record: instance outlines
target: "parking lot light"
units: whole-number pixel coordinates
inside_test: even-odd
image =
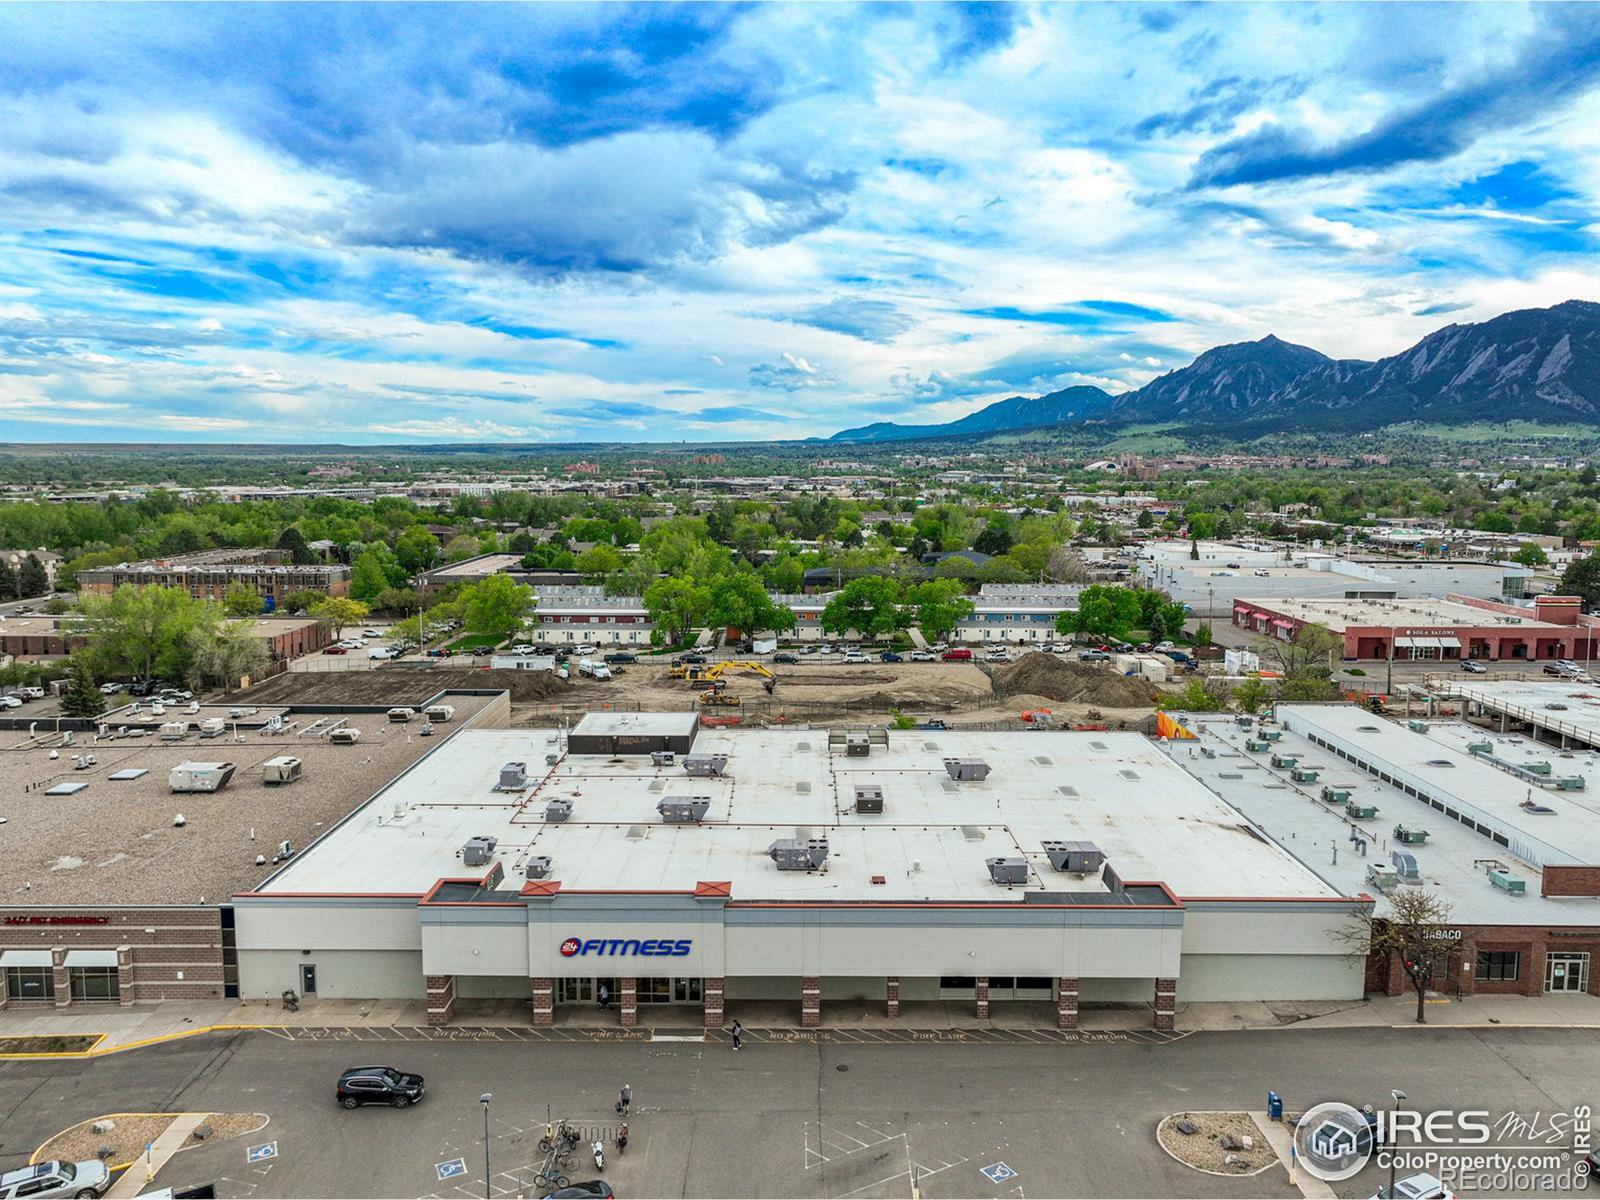
[[[489,1124],[490,1106],[493,1098],[491,1093],[485,1092],[480,1097],[480,1102],[483,1108],[484,1120],[485,1183],[485,1200],[492,1200],[490,1161],[490,1129]]]

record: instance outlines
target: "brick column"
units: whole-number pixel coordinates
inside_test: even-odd
[[[117,947],[117,968],[119,1005],[126,1006],[134,1004],[136,1000],[134,973],[133,948],[127,945]]]
[[[455,981],[453,975],[426,976],[427,1022],[430,1026],[441,1026],[449,1024],[452,1020],[455,1000]]]
[[[620,1024],[625,1027],[637,1026],[638,1022],[637,995],[637,979],[631,977],[618,980],[620,995]]]
[[[1548,945],[1543,942],[1534,942],[1525,949],[1522,960],[1527,965],[1521,970],[1519,979],[1521,995],[1532,997],[1541,996],[1544,992],[1547,967],[1546,956]]]
[[[886,1017],[895,1018],[900,1015],[900,977],[888,977],[887,981],[886,1002]],[[1600,976],[1600,972],[1596,972],[1596,976]]]
[[[69,973],[65,965],[67,950],[63,947],[53,947],[51,951],[52,957],[52,969],[54,992],[54,1005],[59,1008],[68,1006],[71,1002]]]
[[[1177,979],[1164,978],[1155,980],[1154,1019],[1155,1030],[1172,1033],[1175,1029],[1175,1018]]]
[[[725,1016],[724,993],[724,979],[719,977],[703,979],[704,1022],[705,1028],[721,1028],[724,1024]]]
[[[989,1015],[989,977],[977,977],[975,981],[975,1016],[980,1019],[987,1019]]]
[[[802,1027],[819,1027],[821,1023],[821,982],[819,977],[803,977],[801,981],[802,985],[802,1002],[801,1021]]]
[[[554,1010],[554,980],[550,978],[535,978],[531,980],[532,1020],[533,1026],[549,1026],[553,1024]]]
[[[1461,945],[1457,955],[1449,960],[1452,976],[1452,985],[1458,985],[1463,997],[1473,996],[1476,991],[1475,969],[1476,959],[1476,949],[1471,943]]]
[[[1078,1002],[1079,998],[1079,980],[1075,978],[1061,978],[1058,982],[1058,1028],[1064,1030],[1074,1030],[1078,1028],[1079,1022]]]
[[[0,970],[0,1011],[6,1010],[9,1002],[9,999],[5,973]]]

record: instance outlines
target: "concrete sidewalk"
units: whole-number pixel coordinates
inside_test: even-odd
[[[425,1001],[302,1001],[298,1012],[287,1012],[276,1001],[256,1001],[0,1010],[0,1037],[82,1034],[103,1036],[93,1050],[58,1055],[85,1058],[206,1032],[264,1028],[410,1028],[427,1026]],[[1402,996],[1347,1002],[1190,1003],[1177,1010],[1178,1032],[1371,1027],[1414,1027],[1415,998]],[[825,1029],[1012,1030],[1055,1029],[1053,1003],[994,1003],[988,1020],[975,1017],[969,1002],[905,1003],[898,1019],[884,1016],[881,1004],[837,1002],[824,1006]],[[1563,1027],[1600,1029],[1600,998],[1584,995],[1478,996],[1456,1001],[1432,997],[1426,1007],[1427,1027]],[[530,1004],[508,1000],[459,1003],[454,1024],[464,1028],[529,1027]],[[1151,1031],[1153,1015],[1146,1005],[1084,1007],[1079,1024],[1083,1031]],[[751,1028],[799,1028],[799,1003],[740,1002],[729,1005],[728,1016]],[[701,1010],[692,1006],[642,1006],[638,1030],[684,1031],[702,1029]],[[555,1029],[598,1030],[621,1028],[617,1010],[573,1006],[558,1011]]]
[[[105,1194],[106,1200],[128,1200],[141,1194],[163,1167],[185,1144],[193,1133],[211,1113],[181,1113],[151,1144],[148,1163],[143,1155],[116,1180]]]

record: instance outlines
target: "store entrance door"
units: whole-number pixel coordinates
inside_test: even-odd
[[[595,999],[594,980],[589,978],[561,978],[557,980],[556,1002],[559,1006],[580,1003],[593,1003]]]
[[[1586,991],[1588,982],[1589,953],[1551,952],[1546,954],[1546,971],[1545,992],[1550,993],[1566,992],[1581,993]]]

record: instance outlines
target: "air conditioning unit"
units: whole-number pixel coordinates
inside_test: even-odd
[[[774,841],[769,848],[769,855],[780,870],[809,871],[819,868],[825,861],[828,855],[828,841],[823,838],[799,839],[790,838]]]
[[[882,814],[884,810],[884,796],[882,787],[874,784],[855,784],[854,789],[854,809],[859,814]]]
[[[502,766],[495,790],[504,792],[525,790],[529,785],[525,762],[509,762]]]
[[[493,853],[498,842],[498,838],[491,836],[475,836],[469,838],[463,845],[461,855],[464,866],[474,867],[488,865],[493,859]]]
[[[952,758],[943,759],[944,766],[950,779],[957,781],[984,781],[990,772],[990,767],[984,760],[975,758]]]
[[[169,774],[169,787],[173,793],[211,793],[221,790],[231,779],[235,770],[235,764],[214,762],[186,762],[173,767]]]
[[[675,752],[671,750],[657,750],[651,752],[651,764],[655,767],[673,766],[675,761]]]
[[[545,820],[550,823],[565,823],[573,813],[573,804],[571,800],[565,799],[553,799],[545,807]]]
[[[279,756],[266,760],[263,764],[263,782],[268,785],[278,785],[291,783],[302,777],[303,764],[299,758],[291,756]]]
[[[226,721],[218,716],[202,720],[199,725],[199,735],[203,738],[215,738],[223,735],[226,730]]]
[[[1029,875],[1027,860],[1021,857],[992,857],[985,860],[992,880],[1000,885],[1027,884]]]
[[[359,729],[345,727],[333,730],[329,735],[330,744],[353,745],[359,741],[361,733]]]
[[[665,823],[699,823],[709,810],[710,799],[698,797],[667,797],[658,803],[657,808]]]
[[[871,745],[869,735],[865,732],[851,732],[846,734],[846,751],[847,757],[866,757],[870,755]]]
[[[701,753],[701,754],[689,754],[684,757],[683,762],[686,774],[691,777],[721,777],[728,761],[728,754]]]
[[[413,710],[407,707],[396,707],[388,710],[387,715],[387,719],[393,723],[406,723],[413,719],[414,714]]]
[[[525,874],[528,879],[544,879],[549,876],[552,866],[552,859],[549,855],[531,856],[527,861],[525,868]]]
[[[1094,843],[1086,841],[1045,841],[1041,844],[1055,871],[1086,875],[1099,870],[1105,861],[1105,854]]]

